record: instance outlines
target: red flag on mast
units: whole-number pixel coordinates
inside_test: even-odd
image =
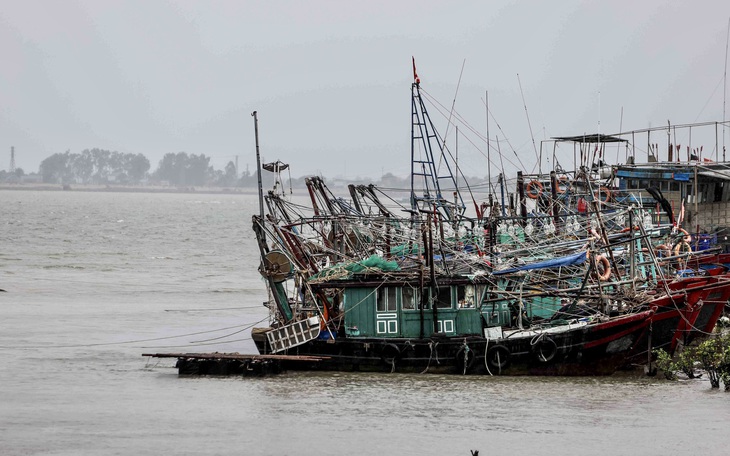
[[[415,57],[412,56],[413,68],[413,74],[414,80],[416,84],[420,84],[420,79],[417,74],[416,70]]]

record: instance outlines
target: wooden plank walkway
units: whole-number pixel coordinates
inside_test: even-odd
[[[260,360],[300,361],[320,361],[328,359],[328,357],[300,355],[278,355],[270,354],[266,355],[254,354],[226,353],[212,352],[214,353],[166,353],[142,354],[142,356],[160,358],[184,358],[189,359],[212,360],[220,359],[245,361]]]
[[[270,354],[266,355],[254,354],[226,353],[212,352],[214,353],[146,353],[141,356],[159,358],[177,358],[177,366],[179,375],[230,375],[259,376],[280,373],[286,369],[286,364],[305,362],[317,362],[329,359],[328,357],[297,355],[278,355]]]

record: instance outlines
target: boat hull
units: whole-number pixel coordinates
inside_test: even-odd
[[[654,311],[650,324],[641,336],[627,357],[627,367],[638,364],[646,364],[653,356],[651,351],[661,349],[672,355],[681,346],[685,346],[706,337],[712,332],[730,297],[730,280],[726,275],[717,277],[694,278],[675,282],[669,287],[673,294],[658,298],[650,303]]]
[[[652,311],[617,317],[601,323],[580,323],[539,330],[507,331],[502,338],[495,340],[475,336],[459,337],[447,337],[435,336],[427,339],[367,338],[354,338],[316,339],[288,350],[287,355],[305,355],[325,358],[315,363],[283,363],[284,369],[297,370],[413,372],[460,374],[573,376],[611,375],[624,363],[627,355],[646,328]],[[253,336],[260,353],[265,354],[268,349],[265,337],[258,333]]]

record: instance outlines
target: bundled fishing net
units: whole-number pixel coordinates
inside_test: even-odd
[[[400,270],[398,263],[394,261],[389,261],[377,255],[372,255],[364,260],[360,261],[341,263],[336,264],[313,275],[309,279],[310,283],[347,278],[351,277],[354,273],[369,272],[388,272]]]

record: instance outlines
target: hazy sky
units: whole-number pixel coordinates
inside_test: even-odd
[[[261,152],[265,162],[280,159],[291,164],[293,176],[312,174],[379,177],[384,171],[405,177],[410,167],[410,112],[411,56],[415,56],[422,88],[449,109],[454,101],[463,64],[463,72],[454,109],[481,135],[486,130],[485,91],[489,93],[489,106],[500,128],[490,119],[490,136],[499,136],[506,168],[517,169],[516,154],[528,169],[536,160],[520,89],[521,84],[535,140],[600,131],[606,133],[661,125],[722,120],[726,39],[730,9],[729,1],[457,1],[201,1],[121,0],[66,1],[0,0],[0,170],[9,168],[11,146],[15,146],[17,167],[36,172],[41,161],[52,153],[97,148],[146,154],[154,170],[165,153],[182,151],[209,156],[218,170],[238,155],[240,170],[256,166],[252,111],[258,110]],[[459,159],[469,175],[486,175],[485,140],[465,135],[459,142]],[[442,134],[446,132],[446,119],[432,110],[431,115]],[[449,142],[456,139],[450,126]]]

